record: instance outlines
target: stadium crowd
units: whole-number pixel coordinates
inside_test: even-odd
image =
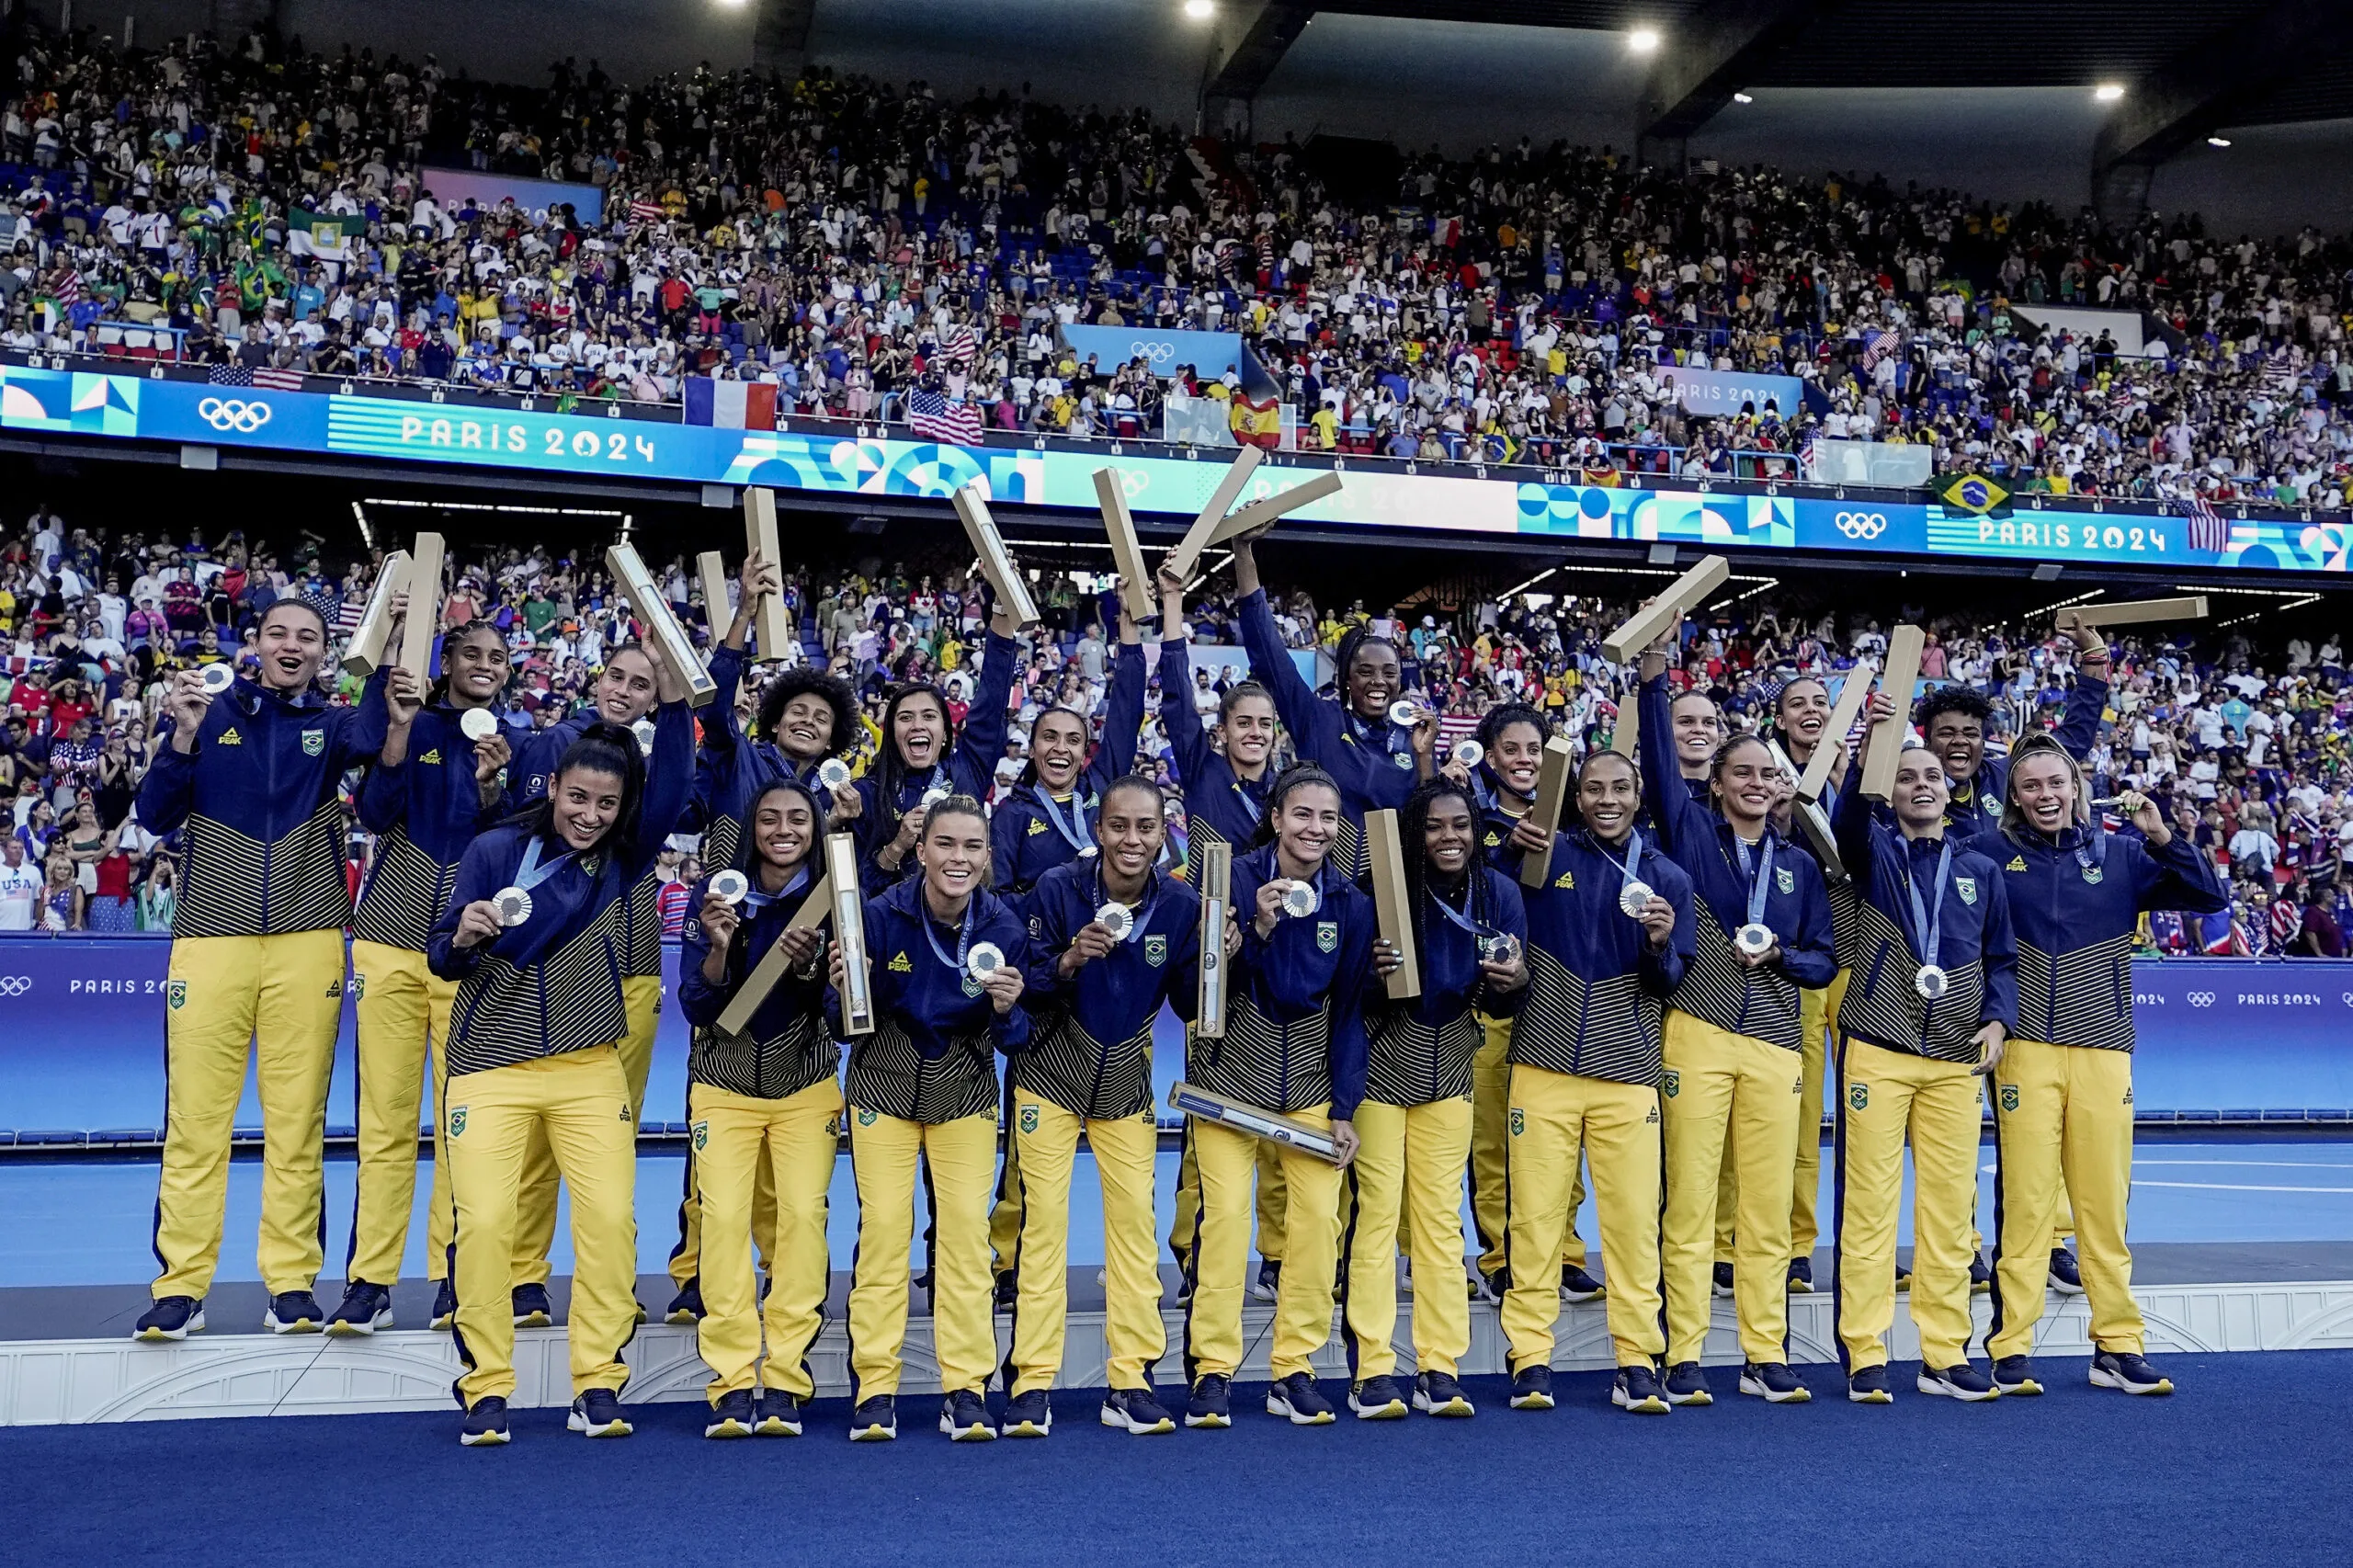
[[[1870,180],[1699,165],[1672,175],[1608,149],[1518,146],[1404,159],[1394,189],[1350,197],[1322,180],[1302,148],[1196,141],[1142,113],[1063,108],[1002,93],[966,100],[816,71],[794,82],[704,70],[631,85],[566,59],[543,90],[478,84],[426,61],[305,53],[261,35],[123,54],[88,31],[35,38],[15,62],[0,128],[8,199],[0,226],[0,348],[106,352],[108,324],[165,326],[221,375],[312,373],[439,381],[510,392],[676,404],[691,374],[772,382],[780,414],[904,420],[917,396],[995,427],[1080,436],[1154,434],[1170,399],[1222,399],[1254,437],[1283,401],[1304,446],[1402,458],[1540,463],[1550,469],[1793,476],[1814,437],[1933,446],[1937,471],[1978,470],[2027,492],[2342,506],[2349,465],[2348,244],[2312,229],[2278,242],[2221,237],[2187,214],[2108,233],[2084,215]],[[1096,363],[1057,335],[1076,323],[1239,332],[1267,380]],[[435,165],[599,187],[603,216],[438,200]],[[1803,405],[1687,414],[1672,382],[1685,366],[1800,377]],[[2154,354],[2123,355],[2112,336],[2036,328],[2018,304],[2137,311]]]
[[[303,597],[323,604],[341,640],[358,625],[375,563],[233,533],[214,542],[197,531],[110,533],[74,526],[43,503],[0,546],[0,637],[10,672],[0,745],[0,786],[14,796],[12,831],[0,844],[0,930],[168,931],[176,903],[171,845],[142,829],[133,809],[175,669],[252,657],[259,619],[280,597]],[[2230,917],[2154,916],[2143,946],[2172,953],[2342,957],[2352,919],[2353,700],[2340,637],[2254,643],[2242,627],[2168,638],[2120,639],[2107,729],[2091,760],[2108,790],[2146,789],[2234,883]],[[1581,746],[1607,744],[1631,673],[1603,655],[1600,640],[1631,607],[1621,599],[1530,593],[1484,602],[1371,607],[1291,592],[1276,597],[1277,626],[1293,649],[1333,651],[1349,630],[1364,626],[1398,641],[1405,686],[1441,707],[1444,741],[1467,737],[1485,711],[1513,700],[1539,707]],[[849,572],[787,571],[783,589],[804,642],[789,655],[844,676],[862,702],[861,765],[877,744],[888,685],[922,676],[942,679],[962,721],[985,611],[955,555]],[[539,546],[471,552],[452,564],[442,624],[491,620],[508,642],[515,676],[501,702],[510,722],[548,729],[585,704],[607,653],[632,636],[629,609],[594,561]],[[1893,615],[1828,613],[1774,595],[1728,601],[1689,626],[1677,683],[1711,691],[1735,724],[1762,727],[1781,686],[1795,675],[1830,676],[1883,650]],[[2075,678],[2074,643],[2049,628],[1991,627],[1964,611],[1929,616],[1923,680],[1982,692],[1995,756],[2020,734],[2054,724]],[[1047,572],[1037,595],[1045,623],[1014,684],[1000,790],[1008,790],[1027,760],[1027,733],[1041,710],[1059,703],[1104,720],[1118,614],[1103,579]],[[1189,609],[1195,650],[1193,705],[1207,724],[1247,665],[1229,587],[1216,580]],[[1139,763],[1166,785],[1176,847],[1186,836],[1168,736],[1156,694],[1147,704]],[[665,922],[676,935],[699,862],[684,836],[664,854]],[[705,618],[683,557],[664,566],[667,596],[692,624]],[[355,886],[369,847],[354,820],[350,848]],[[344,676],[336,699],[356,701],[360,682]]]

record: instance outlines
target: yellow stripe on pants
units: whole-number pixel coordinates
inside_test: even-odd
[[[543,1142],[529,1150],[517,1207],[516,1284],[544,1283],[550,1278],[549,1252],[555,1230],[558,1183],[555,1164]],[[642,1118],[662,996],[660,977],[626,976],[621,980],[628,1031],[616,1045],[629,1091],[632,1139]]]
[[[456,1327],[466,1370],[458,1384],[469,1407],[483,1397],[513,1397],[514,1323],[509,1294],[519,1186],[535,1142],[543,1142],[571,1194],[571,1231],[574,1263],[567,1332],[573,1392],[624,1386],[630,1372],[620,1358],[636,1328],[635,1124],[630,1111],[626,1076],[616,1047],[608,1045],[450,1077],[443,1125],[456,1205]]]
[[[742,1096],[701,1083],[689,1087],[690,1148],[699,1180],[700,1224],[711,1245],[700,1261],[704,1315],[698,1327],[698,1349],[713,1374],[706,1392],[714,1405],[727,1393],[753,1387],[765,1330],[766,1359],[756,1377],[760,1386],[810,1398],[814,1385],[803,1358],[821,1327],[830,1276],[827,1218],[843,1100],[837,1082],[827,1078],[793,1095],[773,1099]],[[757,1187],[767,1186],[775,1207],[765,1251],[773,1280],[766,1303],[760,1302],[753,1263]]]
[[[848,1303],[850,1358],[857,1400],[898,1392],[903,1369],[902,1353],[909,1308],[914,1204],[919,1164],[927,1164],[936,1248],[932,1273],[935,1354],[943,1392],[983,1391],[996,1363],[986,1227],[995,1165],[997,1118],[992,1111],[931,1125],[852,1107],[851,1149],[860,1211],[854,1278]]]
[[[1790,1259],[1810,1258],[1820,1238],[1818,1209],[1828,1039],[1851,977],[1851,971],[1840,969],[1829,988],[1800,990],[1803,1073],[1791,1192]],[[1716,1262],[1730,1263],[1733,1257],[1736,1199],[1736,1138],[1728,1136],[1718,1187],[1714,1256]]]
[[[1511,1186],[1510,1221],[1511,1255],[1552,1258],[1571,1214],[1581,1149],[1592,1165],[1607,1292],[1607,1316],[1618,1366],[1654,1365],[1665,1346],[1659,1323],[1661,1138],[1660,1098],[1655,1088],[1517,1065],[1513,1068],[1507,1117]],[[1550,1269],[1536,1269],[1525,1282],[1516,1269],[1499,1312],[1512,1369],[1551,1365],[1562,1301]]]
[[[1368,1099],[1360,1104],[1355,1120],[1360,1149],[1345,1174],[1351,1209],[1343,1247],[1346,1267],[1345,1317],[1354,1350],[1354,1377],[1359,1381],[1393,1373],[1401,1218],[1415,1278],[1431,1284],[1415,1293],[1412,1336],[1417,1370],[1454,1373],[1471,1341],[1467,1290],[1457,1285],[1464,1253],[1461,1214],[1471,1140],[1472,1104],[1467,1096],[1402,1108]]]
[[[1480,1248],[1475,1266],[1482,1277],[1490,1277],[1504,1266],[1507,1244],[1508,1164],[1506,1126],[1507,1102],[1513,1066],[1507,1059],[1513,1020],[1480,1014],[1484,1038],[1472,1057],[1472,1110],[1471,1167],[1472,1206]],[[1562,1267],[1586,1267],[1588,1252],[1577,1231],[1577,1216],[1586,1191],[1583,1170],[1572,1170],[1572,1197],[1562,1244]]]
[[[1987,1344],[1993,1357],[2030,1354],[2046,1292],[2051,1234],[2059,1210],[2062,1179],[2073,1204],[2078,1263],[2089,1309],[2092,1337],[2101,1351],[2139,1354],[2143,1350],[2143,1318],[2131,1293],[2131,1257],[2126,1239],[2133,1131],[2131,1052],[2012,1039],[1996,1071],[1996,1206],[1999,1232],[1995,1259],[1998,1327]]]
[[[1669,1365],[1699,1360],[1710,1324],[1711,1243],[1718,1179],[1728,1131],[1736,1137],[1738,1195],[1734,1267],[1740,1346],[1746,1358],[1761,1363],[1785,1360],[1790,1200],[1799,1120],[1794,1106],[1802,1090],[1800,1054],[1753,1037],[1733,1034],[1680,1011],[1668,1010],[1664,1029],[1665,1185],[1662,1250]]]
[[[1981,1131],[1979,1081],[1967,1063],[1939,1061],[1850,1039],[1843,1040],[1837,1107],[1840,1156],[1836,1221],[1838,1330],[1849,1371],[1885,1364],[1889,1356],[1882,1337],[1893,1324],[1895,1250],[1907,1132],[1914,1168],[1914,1256],[1908,1303],[1926,1366],[1941,1370],[1966,1360],[1972,1324],[1970,1304],[1971,1222],[1975,1208],[1975,1167]]]
[[[1202,1198],[1187,1338],[1188,1376],[1234,1375],[1243,1358],[1242,1301],[1248,1247],[1251,1184],[1261,1140],[1198,1119],[1188,1130],[1199,1176]],[[1311,1357],[1329,1340],[1333,1324],[1341,1173],[1337,1167],[1286,1145],[1277,1150],[1286,1179],[1286,1238],[1289,1253],[1282,1270],[1269,1356],[1275,1380],[1312,1369]],[[1289,1113],[1316,1128],[1329,1126],[1328,1104]]]
[[[263,1115],[264,1153],[256,1262],[270,1294],[311,1290],[323,1264],[324,1116],[344,985],[344,949],[341,931],[326,930],[266,937],[178,937],[173,941],[167,980],[167,1103],[153,1240],[161,1271],[150,1289],[153,1297],[206,1297],[217,1268],[224,1217],[233,1132],[252,1051]]]
[[[1160,1316],[1154,1210],[1157,1135],[1153,1111],[1117,1119],[1086,1119],[1031,1092],[1016,1091],[1012,1138],[1018,1153],[1020,1227],[1017,1250],[1017,1292],[1010,1360],[1012,1394],[1052,1387],[1063,1362],[1067,1317],[1069,1200],[1079,1134],[1083,1129],[1101,1183],[1105,1256],[1107,1379],[1112,1389],[1140,1389],[1149,1385],[1148,1370],[1165,1352],[1165,1331]]]
[[[361,939],[351,944],[351,986],[355,994],[358,1066],[358,1155],[355,1219],[347,1278],[390,1286],[400,1278],[415,1196],[424,1080],[428,1072],[435,1081],[435,1124],[441,1106],[441,1054],[459,983],[432,976],[422,952]],[[446,1278],[452,1219],[447,1162],[436,1158],[430,1177],[426,1248],[427,1278]]]

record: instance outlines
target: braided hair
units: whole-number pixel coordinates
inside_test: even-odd
[[[1429,888],[1430,871],[1427,846],[1427,823],[1433,808],[1439,801],[1460,800],[1474,823],[1472,846],[1465,872],[1470,895],[1464,914],[1479,927],[1493,930],[1494,897],[1477,844],[1475,825],[1479,819],[1479,806],[1469,789],[1440,775],[1420,783],[1399,809],[1399,831],[1417,952],[1428,950],[1427,928],[1430,901],[1438,895]]]
[[[1351,715],[1358,717],[1349,692],[1350,671],[1356,654],[1368,644],[1386,647],[1399,659],[1402,677],[1403,657],[1392,639],[1374,635],[1367,626],[1357,626],[1349,629],[1341,638],[1335,653],[1336,685],[1342,709]]]
[[[445,631],[439,641],[438,657],[441,673],[434,680],[426,695],[426,707],[433,707],[447,701],[453,653],[469,637],[477,632],[490,632],[503,654],[506,651],[504,638],[494,622],[477,618]]]

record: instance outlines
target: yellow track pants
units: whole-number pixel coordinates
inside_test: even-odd
[[[516,1284],[545,1283],[550,1277],[549,1253],[556,1224],[558,1186],[556,1166],[543,1143],[529,1151],[517,1206]],[[642,1117],[662,995],[662,981],[657,977],[626,976],[621,979],[628,1030],[617,1046],[630,1092],[631,1125],[632,1140]]]
[[[932,1273],[935,1351],[943,1392],[981,1392],[994,1370],[996,1358],[987,1239],[988,1213],[996,1161],[996,1116],[991,1112],[931,1125],[852,1107],[851,1150],[860,1211],[858,1246],[848,1307],[850,1358],[857,1400],[898,1392],[909,1303],[915,1194],[920,1168],[928,1172],[928,1195],[935,1233]]]
[[[1669,1365],[1699,1360],[1710,1324],[1713,1225],[1718,1183],[1728,1133],[1736,1142],[1738,1194],[1734,1267],[1740,1344],[1746,1359],[1761,1363],[1785,1360],[1790,1207],[1802,1085],[1800,1054],[1752,1037],[1730,1033],[1677,1010],[1665,1017],[1664,1100],[1665,1184],[1662,1252]]]
[[[1366,1099],[1354,1119],[1361,1148],[1344,1174],[1350,1206],[1342,1245],[1346,1318],[1356,1381],[1393,1374],[1401,1218],[1406,1221],[1406,1250],[1425,1288],[1416,1290],[1413,1311],[1413,1339],[1417,1370],[1455,1373],[1471,1343],[1468,1292],[1460,1283],[1463,1258],[1462,1193],[1471,1144],[1472,1104],[1466,1096],[1403,1108]]]
[[[2131,1290],[2131,1260],[2125,1235],[2132,1155],[2131,1055],[2128,1052],[2013,1039],[1995,1074],[1997,1144],[1995,1286],[1996,1313],[1987,1349],[1995,1358],[2032,1353],[2034,1333],[2044,1305],[2051,1238],[2063,1193],[2072,1199],[2078,1264],[2090,1311],[2092,1336],[2099,1350],[2136,1354],[2143,1351],[2143,1321]]]
[[[1838,1332],[1848,1372],[1887,1362],[1883,1336],[1893,1324],[1895,1248],[1907,1133],[1914,1167],[1914,1258],[1908,1301],[1927,1367],[1942,1369],[1965,1360],[1972,1329],[1969,1269],[1981,1126],[1979,1080],[1968,1065],[1887,1050],[1862,1040],[1843,1040],[1839,1076],[1836,1228]]]
[[[1665,1346],[1660,1322],[1661,1109],[1658,1090],[1645,1085],[1561,1074],[1520,1063],[1512,1070],[1508,1113],[1511,1255],[1551,1260],[1572,1215],[1581,1151],[1592,1165],[1607,1292],[1608,1319],[1618,1366],[1654,1365]],[[1515,1267],[1499,1313],[1512,1368],[1551,1365],[1562,1304],[1553,1270],[1540,1267],[1523,1273]]]
[[[1083,1130],[1101,1183],[1105,1253],[1107,1378],[1111,1389],[1139,1389],[1149,1385],[1149,1369],[1166,1352],[1156,1259],[1154,1199],[1157,1132],[1152,1109],[1120,1119],[1086,1119],[1031,1092],[1016,1091],[1011,1141],[1017,1151],[1019,1233],[1014,1257],[1018,1279],[1007,1388],[1013,1395],[1052,1387],[1063,1367],[1067,1321],[1069,1201],[1079,1136]]]
[[[1200,1179],[1201,1201],[1186,1346],[1188,1379],[1212,1373],[1233,1377],[1243,1358],[1242,1305],[1248,1251],[1252,1183],[1262,1141],[1210,1122],[1193,1120],[1187,1131]],[[1269,1356],[1275,1380],[1312,1369],[1311,1358],[1332,1335],[1342,1171],[1297,1149],[1268,1144],[1279,1156],[1286,1182],[1286,1247]],[[1290,1113],[1311,1126],[1329,1126],[1328,1104]]]
[[[766,1360],[756,1380],[761,1387],[811,1398],[814,1385],[804,1358],[821,1326],[831,1270],[826,1228],[843,1101],[838,1083],[829,1078],[780,1099],[745,1096],[700,1083],[689,1085],[690,1146],[699,1180],[701,1233],[710,1244],[699,1261],[704,1315],[698,1327],[699,1350],[713,1373],[707,1393],[714,1405],[724,1394],[753,1387],[765,1340]],[[757,1214],[756,1191],[765,1184],[773,1208],[766,1255],[773,1281],[767,1302],[759,1302],[752,1246]]]

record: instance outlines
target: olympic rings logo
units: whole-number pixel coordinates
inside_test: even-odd
[[[2215,994],[2209,992],[2188,993],[2186,999],[2193,1007],[2203,1008],[2211,1006],[2215,1001]]]
[[[26,975],[0,976],[0,997],[15,997],[27,994],[33,986],[32,977]]]
[[[209,397],[199,403],[197,411],[199,416],[218,430],[251,433],[258,430],[271,420],[273,411],[267,403]]]
[[[1889,524],[1884,513],[1840,511],[1834,517],[1835,526],[1847,538],[1857,540],[1874,540],[1883,534]]]
[[[1165,340],[1153,341],[1138,339],[1129,346],[1128,354],[1131,358],[1143,358],[1156,367],[1165,361],[1172,360],[1177,348],[1174,343]]]

